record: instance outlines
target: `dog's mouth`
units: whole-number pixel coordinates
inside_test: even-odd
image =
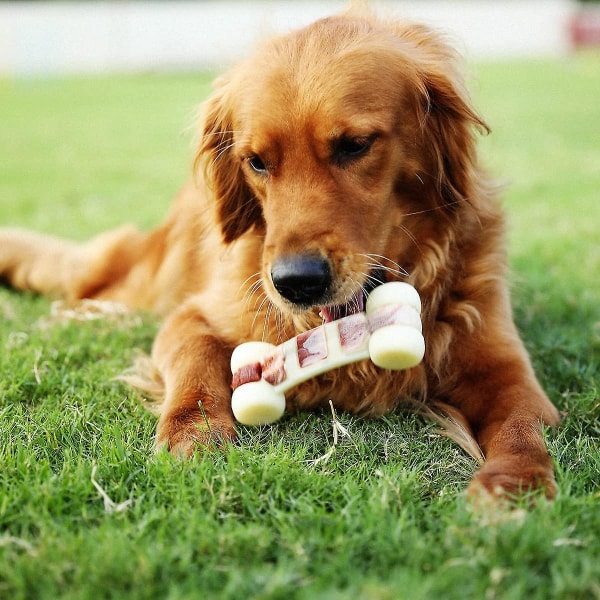
[[[325,323],[332,322],[351,315],[359,313],[364,311],[367,299],[370,293],[377,287],[386,282],[385,273],[384,269],[373,269],[370,273],[366,281],[349,299],[346,303],[338,305],[324,306],[320,306],[320,314]]]

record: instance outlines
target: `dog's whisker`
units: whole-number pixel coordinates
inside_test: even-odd
[[[247,296],[244,302],[244,312],[255,312],[258,304],[261,300],[261,298],[265,296],[264,292],[261,292],[260,288],[258,288]]]
[[[258,306],[255,310],[254,316],[252,322],[251,329],[254,329],[256,322],[258,318],[263,312],[265,309],[265,304],[267,304],[267,309],[268,307],[269,299],[267,295],[263,293],[263,298]]]
[[[267,297],[265,297],[265,301],[268,303],[265,312],[263,322],[262,336],[261,337],[262,341],[266,341],[269,337],[269,323],[271,319],[272,309],[273,311],[273,305]]]
[[[409,274],[400,264],[385,256],[377,254],[363,254],[360,255],[373,262],[367,262],[365,265],[369,270],[374,269],[382,269],[387,272],[394,275],[408,276]]]
[[[266,294],[263,294],[263,297],[261,302],[257,308],[256,310],[255,319],[258,318],[259,314],[264,311],[265,304],[269,305],[270,301]]]
[[[359,299],[359,295],[357,293],[353,293],[351,297],[346,299],[346,303],[357,312],[360,312],[363,308]],[[356,279],[351,278],[350,280],[354,289],[358,289],[364,292],[364,287],[355,280]]]
[[[238,141],[235,141],[228,137],[226,137],[220,141],[214,148],[216,154],[211,162],[211,165],[215,165],[220,158],[227,152],[232,148],[240,144]]]
[[[420,250],[420,244],[416,237],[415,236],[409,229],[402,225],[395,226],[399,229],[409,238],[416,248]]]
[[[287,338],[285,331],[285,320],[283,312],[276,307],[275,306],[276,316],[276,320],[275,318],[276,323],[277,341],[281,342]]]
[[[410,274],[403,267],[399,267],[395,268],[383,265],[380,263],[367,263],[366,266],[375,269],[380,269],[390,274],[395,275],[407,276]],[[369,278],[375,279],[373,275],[369,275]]]
[[[253,310],[260,299],[259,291],[261,293],[262,283],[260,272],[257,272],[248,277],[240,286],[240,290],[244,288],[248,284],[248,288],[243,295],[245,299],[243,305],[244,311]],[[253,306],[251,306],[252,299],[256,299]],[[250,283],[254,277],[257,281]]]
[[[240,142],[237,142],[239,141],[233,139],[231,136],[227,136],[223,135],[221,140],[217,143],[215,147],[218,148],[223,147],[223,146],[232,144],[235,145]]]
[[[212,162],[213,165],[229,150],[239,144],[237,142],[233,142],[223,147],[217,146],[217,153]]]
[[[215,160],[219,160],[218,159],[222,154],[236,145],[236,143],[228,140],[227,141],[219,144],[214,148],[217,153],[215,157]]]
[[[224,130],[221,130],[213,132],[208,132],[203,134],[202,138],[207,138],[215,136],[219,136],[223,137],[227,134],[241,134],[244,132],[241,130],[228,129]]]
[[[249,288],[248,292],[250,295],[254,295],[258,293],[260,291],[262,287],[262,283],[261,281],[257,281]]]
[[[247,289],[246,293],[254,293],[262,287],[262,280],[259,278],[248,286]]]
[[[361,255],[374,261],[381,266],[385,266],[384,263],[388,263],[394,266],[397,270],[403,270],[399,263],[384,255],[372,253]]]
[[[390,263],[395,266],[400,266],[396,262],[384,255],[373,253],[363,253],[358,255],[377,264],[378,265],[384,265],[384,263]]]
[[[247,290],[246,295],[250,300],[252,297],[257,295],[262,289],[262,282],[256,282]]]
[[[425,214],[436,211],[446,209],[446,208],[462,204],[469,203],[468,198],[461,198],[445,204],[417,211],[407,213],[403,213],[402,217],[416,216],[418,215]]]
[[[268,305],[265,314],[263,325],[263,330],[262,339],[265,341],[272,338],[274,332],[276,342],[278,343],[284,339],[283,332],[283,314],[275,304],[270,300],[268,300]]]
[[[366,284],[370,284],[377,285],[382,283],[378,277],[368,274],[365,277],[365,285],[360,286],[365,292],[365,288]]]
[[[258,281],[260,281],[261,273],[260,271],[257,271],[245,279],[240,285],[240,289],[241,289],[248,284],[249,284],[250,281],[254,279],[258,279]],[[251,287],[256,284],[256,280],[252,285]]]

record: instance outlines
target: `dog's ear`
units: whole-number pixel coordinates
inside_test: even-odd
[[[422,142],[428,150],[428,170],[435,179],[439,197],[447,205],[473,200],[477,193],[471,187],[479,178],[474,175],[477,168],[476,133],[489,133],[488,126],[472,107],[462,70],[462,59],[440,34],[425,27],[412,24],[409,30],[403,32],[403,38],[411,38],[416,47],[415,51],[419,97],[419,117],[421,124]]]
[[[423,98],[424,116],[422,120],[424,140],[429,149],[439,194],[447,204],[474,200],[474,191],[470,187],[478,178],[474,175],[477,168],[477,158],[475,133],[480,132],[489,133],[488,126],[471,107],[468,97],[462,88],[462,82],[453,80],[444,74],[428,73],[425,79],[426,92]]]
[[[214,195],[217,206],[217,213],[221,226],[223,238],[226,243],[232,242],[252,227],[262,221],[261,209],[245,180],[240,163],[233,151],[234,143],[233,107],[230,100],[230,84],[227,78],[223,77],[216,81],[216,90],[201,108],[201,136],[195,160],[195,170],[202,170],[207,184]]]

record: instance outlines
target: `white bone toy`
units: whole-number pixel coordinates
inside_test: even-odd
[[[420,317],[421,305],[419,295],[411,285],[401,282],[390,282],[375,288],[367,299],[366,312],[356,313],[328,323],[299,335],[278,346],[263,342],[251,342],[240,344],[234,351],[231,358],[231,370],[233,374],[232,410],[236,419],[244,425],[260,425],[272,423],[281,418],[285,409],[285,392],[311,378],[338,367],[369,358],[378,367],[395,370],[404,370],[418,365],[424,356],[425,348]]]

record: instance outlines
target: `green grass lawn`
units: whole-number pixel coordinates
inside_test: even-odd
[[[462,493],[477,465],[427,422],[407,412],[372,421],[337,415],[349,432],[328,461],[314,462],[329,450],[332,440],[331,415],[301,415],[262,430],[241,429],[241,442],[226,453],[208,453],[187,463],[152,454],[154,421],[128,389],[111,379],[132,362],[137,347],[148,351],[158,323],[150,318],[65,324],[49,322],[50,301],[0,288],[0,599],[104,598],[417,599],[445,598],[570,599],[600,598],[600,403],[598,391],[600,354],[600,143],[600,56],[587,55],[554,62],[516,62],[478,65],[473,95],[494,132],[481,143],[488,166],[510,184],[505,197],[511,220],[510,242],[516,317],[545,388],[565,416],[562,428],[546,432],[556,464],[560,492],[555,502],[498,516],[471,512]],[[195,104],[208,93],[208,77],[175,75],[0,82],[0,224],[26,226],[79,239],[129,220],[146,228],[158,222],[189,169],[192,150],[190,123]],[[118,507],[106,504],[91,478],[96,482]]]

